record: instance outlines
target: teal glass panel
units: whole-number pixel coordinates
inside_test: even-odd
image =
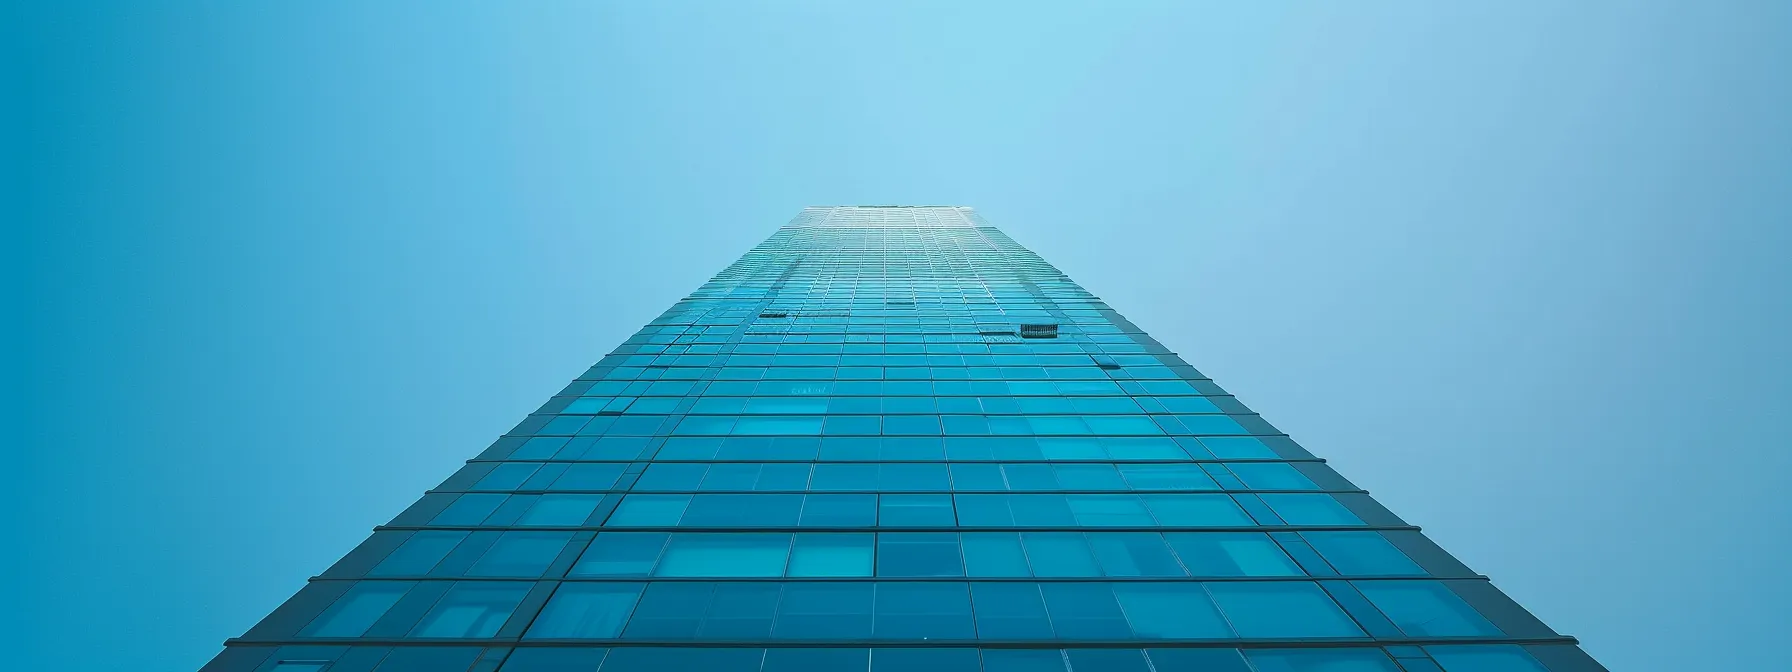
[[[1363,595],[1409,636],[1495,636],[1503,634],[1442,583],[1434,581],[1361,581],[1353,583]]]
[[[720,534],[706,533],[677,533],[672,535],[661,559],[653,572],[654,576],[671,577],[776,577],[783,576],[790,552],[792,535],[757,533]]]
[[[602,532],[596,536],[569,573],[573,577],[644,577],[651,574],[671,535],[659,532]]]
[[[1239,635],[1246,638],[1349,638],[1366,636],[1316,584],[1308,582],[1217,582],[1204,584],[1213,600]]]
[[[1423,647],[1445,672],[1548,672],[1544,666],[1517,645],[1439,645]]]
[[[633,583],[563,583],[558,589],[525,634],[526,638],[549,639],[612,639],[619,635],[641,592],[643,584]]]
[[[359,637],[416,584],[412,582],[385,581],[363,581],[356,584],[297,634],[302,637]]]
[[[410,637],[427,638],[487,638],[495,635],[532,586],[526,583],[508,582],[473,582],[463,581],[455,584],[436,604],[410,632]]]
[[[858,534],[800,533],[795,535],[786,575],[792,577],[872,577],[874,560],[874,534]]]
[[[1301,537],[1335,569],[1342,575],[1414,575],[1426,573],[1407,556],[1392,545],[1379,532],[1365,531],[1316,531],[1303,533]]]

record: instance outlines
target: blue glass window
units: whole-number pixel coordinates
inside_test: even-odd
[[[648,532],[603,532],[598,534],[569,573],[572,577],[641,577],[648,576],[657,562],[669,537],[668,533]]]
[[[876,523],[878,496],[870,494],[836,494],[832,495],[805,495],[799,521],[800,526],[831,527],[869,527]]]
[[[975,607],[975,625],[979,637],[986,639],[1050,640],[1055,635],[1038,583],[971,583],[970,587]]]
[[[562,638],[613,639],[621,632],[642,590],[642,583],[563,583],[525,634],[525,638],[556,639]]]
[[[1134,635],[1124,613],[1116,600],[1109,584],[1091,583],[1045,583],[1039,584],[1055,633],[1059,639],[1126,639]]]
[[[514,650],[505,660],[502,672],[593,672],[603,660],[608,649],[583,647],[571,648],[520,647]]]
[[[463,531],[426,531],[415,533],[398,548],[368,572],[368,576],[418,576],[426,574],[466,538],[468,533]]]
[[[942,494],[936,495],[906,494],[886,494],[879,497],[878,525],[883,526],[953,526],[956,522],[951,496]]]
[[[1152,672],[1140,649],[1111,649],[1101,648],[1079,649],[1071,648],[1063,652],[1074,672]]]
[[[532,586],[528,583],[508,582],[463,582],[457,583],[439,600],[410,633],[410,637],[443,638],[487,638],[495,635]]]
[[[843,672],[863,672],[868,669],[870,649],[834,648],[771,648],[764,651],[763,665],[758,672],[818,672],[839,670]]]
[[[512,577],[539,577],[560,554],[572,537],[571,532],[532,532],[506,531],[467,572],[466,576]]]
[[[1118,471],[1124,478],[1127,485],[1136,490],[1215,490],[1219,487],[1195,464],[1118,464]]]
[[[975,635],[968,586],[962,583],[901,582],[876,584],[875,614],[873,636],[877,639],[974,639]]]
[[[593,512],[602,499],[602,495],[544,495],[517,521],[516,525],[535,526],[576,526],[583,525]]]
[[[1313,482],[1294,468],[1291,464],[1275,462],[1261,462],[1259,463],[1232,463],[1227,465],[1231,472],[1235,474],[1251,489],[1270,490],[1310,490],[1319,489]]]
[[[673,534],[655,571],[654,576],[679,577],[778,577],[783,575],[791,547],[791,535],[770,533],[680,533]]]
[[[827,583],[792,583],[785,586],[777,611],[772,638],[799,640],[862,639],[872,636],[874,587],[871,583]]]
[[[1163,649],[1148,649],[1146,653],[1156,669],[1160,671],[1219,672],[1253,672],[1241,656],[1239,651],[1234,649],[1184,648],[1165,648]]]
[[[507,495],[497,494],[463,494],[439,514],[432,519],[429,524],[441,526],[471,526],[479,524],[509,498]]]
[[[1425,647],[1425,651],[1431,655],[1445,672],[1548,672],[1545,668],[1520,647],[1513,645],[1451,645]]]
[[[1377,649],[1296,649],[1272,650],[1246,650],[1245,655],[1258,672],[1401,672],[1399,668]]]
[[[1229,496],[1215,494],[1147,494],[1140,495],[1161,525],[1184,527],[1225,526],[1254,526],[1254,521],[1239,508]]]
[[[680,521],[680,526],[705,527],[777,527],[797,524],[805,496],[796,494],[700,494],[693,496]]]
[[[643,527],[670,526],[678,524],[690,502],[691,495],[666,495],[632,494],[625,497],[618,507],[605,522],[605,526],[636,526]]]
[[[881,648],[872,650],[870,672],[909,672],[917,670],[925,670],[931,672],[979,672],[979,651],[974,649],[928,648]]]
[[[509,491],[518,489],[541,465],[537,463],[506,462],[497,465],[470,489],[475,490],[492,490]]]
[[[962,550],[968,577],[1021,577],[1032,576],[1018,533],[994,532],[966,532],[960,534]]]
[[[877,536],[877,575],[885,577],[964,577],[964,566],[960,556],[958,535],[953,533],[882,533]]]
[[[1116,583],[1110,585],[1116,599],[1122,608],[1135,636],[1144,639],[1221,639],[1235,636],[1226,621],[1213,606],[1199,583]]]
[[[1407,556],[1392,545],[1380,533],[1371,531],[1328,531],[1303,533],[1301,537],[1342,575],[1413,575],[1426,573]]]
[[[1102,575],[1124,577],[1177,577],[1187,575],[1166,544],[1163,537],[1157,533],[1137,532],[1104,532],[1087,534],[1086,538],[1100,565]]]
[[[1264,494],[1258,496],[1269,506],[1289,525],[1363,525],[1362,521],[1330,495],[1320,494]]]
[[[412,582],[381,581],[363,581],[356,584],[297,634],[302,637],[359,637],[416,584]]]
[[[1308,582],[1218,582],[1204,584],[1213,599],[1241,638],[1297,638],[1364,637],[1363,633],[1316,584]]]
[[[1199,442],[1214,456],[1222,459],[1243,458],[1275,458],[1279,456],[1259,439],[1248,437],[1202,437]]]
[[[610,490],[623,472],[624,466],[620,464],[608,463],[585,463],[570,465],[561,477],[554,482],[550,489],[559,490]]]
[[[1092,577],[1102,575],[1082,532],[1027,532],[1020,535],[1034,575],[1042,577]]]
[[[1371,602],[1408,635],[1416,637],[1431,636],[1497,636],[1503,634],[1442,583],[1433,581],[1402,580],[1398,581],[1361,581],[1354,584]]]
[[[1055,649],[986,649],[982,651],[983,672],[1066,672],[1065,662],[1062,653]],[[982,603],[974,598],[978,608],[978,623],[980,636],[985,636],[983,628]],[[1038,609],[1042,618],[1044,613],[1042,604]],[[974,585],[973,594],[978,590]]]
[[[867,577],[873,574],[874,554],[873,550],[874,534],[833,534],[817,533],[813,534],[796,534],[794,540],[786,574],[792,577]]]
[[[1209,532],[1190,533],[1170,532],[1163,535],[1193,576],[1300,576],[1304,574],[1286,554],[1266,534],[1242,532],[1237,533]]]
[[[1068,495],[1065,499],[1079,525],[1090,527],[1152,527],[1158,523],[1137,496],[1128,495]]]

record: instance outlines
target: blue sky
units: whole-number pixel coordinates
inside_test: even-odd
[[[809,204],[940,203],[971,205],[1189,360],[1615,670],[1774,669],[1792,587],[1778,564],[1792,507],[1778,489],[1791,463],[1780,424],[1788,405],[1792,146],[1792,4],[1592,2],[1027,4],[699,3],[152,3],[8,8],[7,241],[10,436],[14,540],[3,571],[24,660],[67,670],[191,670],[635,329]]]

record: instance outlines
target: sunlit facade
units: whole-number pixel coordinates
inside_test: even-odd
[[[812,207],[650,323],[251,629],[205,668],[205,672],[1589,672],[1605,669],[1421,534],[1102,302],[965,207]]]

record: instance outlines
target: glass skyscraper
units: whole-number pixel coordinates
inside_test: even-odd
[[[812,207],[638,332],[226,648],[204,672],[1593,672],[1605,669],[1295,442],[1049,264],[962,207]]]

